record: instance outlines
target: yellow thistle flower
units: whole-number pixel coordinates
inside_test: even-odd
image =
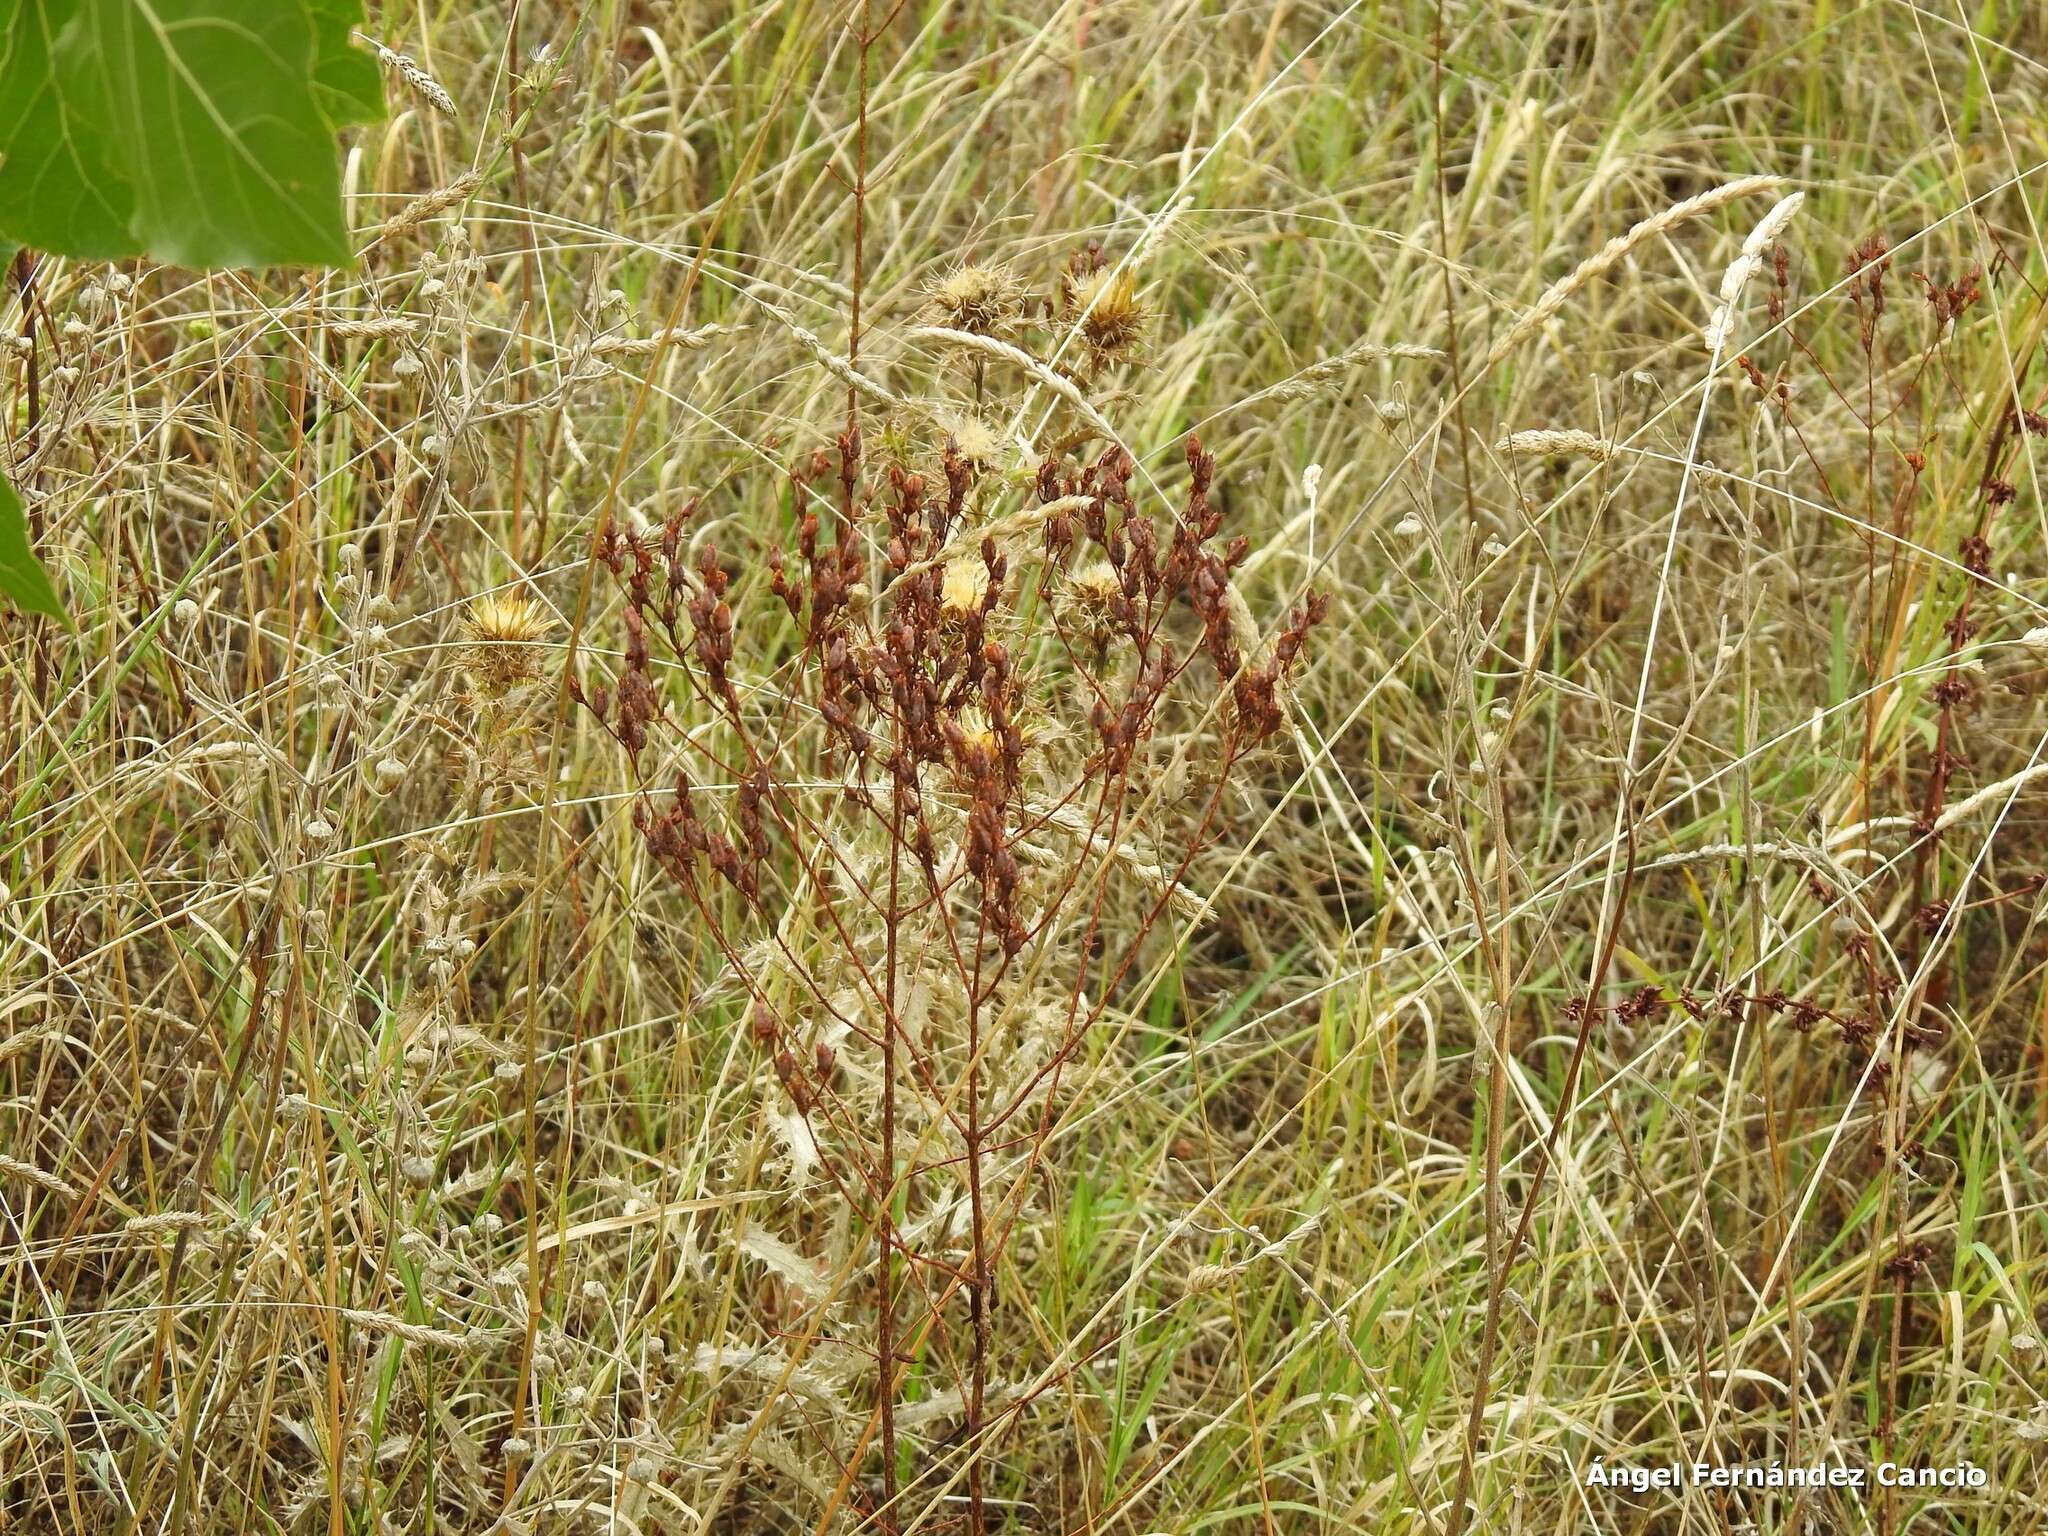
[[[942,612],[949,618],[964,618],[970,613],[979,610],[988,590],[988,571],[980,556],[960,556],[948,562],[944,570],[940,601]]]
[[[1105,267],[1095,272],[1067,278],[1066,285],[1067,308],[1078,324],[1081,340],[1100,363],[1126,359],[1137,351],[1151,317],[1150,307],[1138,292],[1135,276],[1130,270]]]
[[[497,698],[540,677],[543,645],[554,625],[550,613],[537,599],[518,591],[487,593],[471,601],[461,624],[469,643],[463,653],[462,666],[485,697]]]
[[[962,413],[941,412],[935,421],[949,449],[963,463],[976,473],[984,472],[995,466],[1002,454],[1002,439],[996,430],[978,416]]]

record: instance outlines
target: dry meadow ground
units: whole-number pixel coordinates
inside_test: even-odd
[[[2048,19],[2023,2],[835,0],[421,3],[372,6],[392,114],[345,146],[357,266],[319,275],[21,264],[5,293],[7,441],[78,627],[0,615],[0,1530],[41,1532],[1735,1533],[2036,1531],[2048,1472],[2048,711]],[[1983,1488],[1632,1488],[1592,1473],[1696,1463],[1982,1468]]]

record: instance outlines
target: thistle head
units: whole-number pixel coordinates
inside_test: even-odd
[[[1098,665],[1107,660],[1109,642],[1114,632],[1114,619],[1118,601],[1123,595],[1122,577],[1108,560],[1097,560],[1082,566],[1068,577],[1065,590],[1059,601],[1059,610],[1064,620],[1074,625],[1079,635],[1086,637],[1096,648]]]
[[[1002,336],[1014,330],[1022,314],[1022,286],[1008,267],[1000,264],[979,264],[967,263],[927,285],[927,302],[935,321],[953,329],[983,336]]]
[[[1107,560],[1097,560],[1079,569],[1070,578],[1074,599],[1086,609],[1106,609],[1122,591],[1121,579],[1115,567]]]
[[[947,619],[963,619],[982,608],[989,586],[989,574],[984,562],[976,555],[958,557],[948,561],[944,569],[940,598],[941,611]]]
[[[462,658],[462,669],[485,697],[496,699],[540,677],[543,645],[552,628],[552,618],[543,604],[521,591],[488,592],[470,602],[461,623],[467,643]]]
[[[941,719],[941,730],[949,750],[951,774],[956,788],[968,794],[1002,775],[1011,744],[1004,731],[984,708],[968,704]],[[1018,762],[1030,745],[1027,736],[1012,723],[1011,728]]]
[[[1105,267],[1068,274],[1063,288],[1067,311],[1085,347],[1099,364],[1127,360],[1138,351],[1151,317],[1150,307],[1139,292],[1135,276],[1128,268]]]
[[[944,452],[976,475],[985,473],[996,466],[1002,456],[1002,440],[997,430],[974,414],[949,412],[938,415],[937,426],[944,435]]]

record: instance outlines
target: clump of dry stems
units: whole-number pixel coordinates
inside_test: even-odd
[[[1017,1376],[993,1345],[994,1277],[1034,1190],[1064,1079],[1140,959],[1193,860],[1214,837],[1231,771],[1282,725],[1284,685],[1327,601],[1308,597],[1266,646],[1244,629],[1230,581],[1248,546],[1223,537],[1212,458],[1191,438],[1179,504],[1164,518],[1140,509],[1131,459],[1114,445],[1085,463],[1048,458],[1022,488],[988,478],[952,438],[940,447],[938,484],[900,465],[870,466],[855,428],[792,472],[789,533],[728,551],[710,536],[699,498],[644,533],[614,528],[598,553],[624,599],[624,659],[611,683],[576,690],[640,775],[634,824],[650,856],[690,896],[738,994],[761,1065],[763,1102],[803,1181],[814,1170],[870,1244],[835,1251],[834,1297],[807,1327],[868,1336],[871,1416],[852,1444],[827,1448],[851,1468],[872,1440],[880,1477],[873,1496],[886,1528],[907,1485],[938,1476],[937,1446],[910,1455],[898,1432],[906,1374],[915,1362],[960,1395],[970,1530],[985,1530],[986,1465],[1003,1425],[988,1409],[993,1382]],[[1159,741],[1163,722],[1221,688],[1225,704],[1214,747],[1197,761]],[[729,589],[765,582],[787,617],[739,632]],[[1170,854],[1154,847],[1170,813],[1186,834]]]

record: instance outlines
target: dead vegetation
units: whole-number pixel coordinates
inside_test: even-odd
[[[5,615],[0,674],[0,1512],[23,1531],[2013,1531],[2035,1510],[2048,1417],[2042,1278],[2044,608],[2040,24],[2022,11],[1419,7],[820,6],[383,9],[392,116],[349,146],[356,269],[259,277],[19,259],[7,297],[9,466],[79,628]],[[1983,1489],[1634,1489],[1588,1469],[1702,1462],[1983,1467]]]

